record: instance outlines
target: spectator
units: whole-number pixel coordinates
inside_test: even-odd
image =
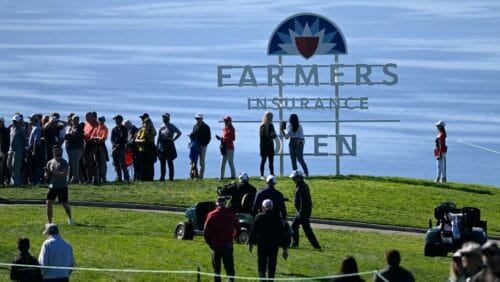
[[[116,126],[112,129],[111,137],[112,151],[113,165],[115,169],[116,175],[115,181],[121,182],[123,179],[128,182],[130,179],[126,163],[125,162],[125,148],[127,141],[127,128],[123,124],[123,117],[120,115],[115,115],[113,118],[115,121]],[[121,177],[123,172],[123,178]]]
[[[295,169],[290,176],[294,182],[296,186],[294,197],[294,205],[297,212],[292,224],[292,247],[298,247],[299,243],[299,229],[300,225],[302,225],[304,232],[312,246],[317,250],[322,250],[311,228],[309,219],[311,215],[312,211],[312,202],[308,185],[304,182],[304,178],[302,172]]]
[[[473,282],[500,282],[500,250],[496,242],[489,241],[482,246],[482,255],[483,261],[486,267],[474,276],[471,280]]]
[[[38,260],[41,266],[64,267],[74,267],[74,258],[72,246],[60,236],[58,225],[48,223],[43,234],[49,237],[43,242]],[[44,281],[56,281],[60,282],[69,281],[69,277],[73,271],[68,269],[44,268],[42,271]]]
[[[286,221],[286,216],[287,214],[285,204],[284,205],[285,200],[282,193],[275,189],[276,181],[274,175],[269,175],[266,180],[266,187],[262,188],[256,194],[252,209],[252,215],[255,216],[259,212],[259,208],[261,207],[264,200],[269,198],[273,202],[274,210],[279,214],[280,214],[282,219]]]
[[[46,149],[46,154],[47,160],[53,159],[52,153],[52,149],[54,145],[61,145],[64,140],[60,138],[60,131],[63,130],[66,125],[64,122],[60,121],[60,117],[59,113],[55,112],[51,114],[48,122],[43,129],[43,136],[45,141]]]
[[[173,161],[177,158],[177,153],[176,148],[174,143],[182,134],[181,132],[174,124],[170,123],[170,113],[163,113],[162,118],[164,124],[159,130],[157,142],[158,155],[160,162],[160,168],[161,172],[160,181],[164,181],[166,173],[166,163],[168,164],[169,174],[169,180],[172,181],[174,180],[174,165]]]
[[[74,222],[71,213],[71,209],[68,203],[68,188],[66,179],[68,174],[68,163],[62,157],[62,149],[56,144],[53,148],[53,154],[54,158],[48,162],[45,168],[45,177],[49,183],[49,191],[47,195],[47,199],[46,203],[47,209],[47,215],[48,223],[52,223],[53,209],[53,201],[57,198],[59,202],[63,205],[65,211],[68,217],[68,224],[73,224]]]
[[[14,281],[27,282],[35,282],[42,281],[42,276],[40,268],[21,266],[11,266],[10,271],[10,279]],[[39,266],[38,260],[29,253],[30,246],[30,242],[28,238],[19,238],[17,242],[17,249],[19,250],[19,254],[16,258],[11,264],[30,265]]]
[[[27,159],[30,164],[31,170],[31,178],[32,184],[36,185],[41,182],[42,178],[43,167],[46,161],[45,158],[45,152],[42,137],[42,130],[40,120],[40,116],[37,114],[32,114],[30,117],[32,128],[30,133],[28,145],[29,147]]]
[[[450,268],[450,275],[448,281],[449,282],[465,282],[465,274],[463,266],[462,267],[461,256],[460,251],[458,251],[453,254],[451,263]]]
[[[256,194],[256,188],[249,183],[249,176],[244,172],[239,175],[239,183],[231,183],[221,188],[218,188],[219,192],[222,196],[231,196],[229,207],[232,210],[237,213],[241,212],[250,213],[251,206],[248,211],[243,205],[242,201],[244,196],[248,194]]]
[[[225,206],[225,198],[219,197],[216,202],[216,209],[210,212],[207,216],[204,228],[204,237],[212,252],[212,263],[214,270],[214,281],[221,281],[220,273],[221,271],[221,260],[223,261],[227,276],[234,276],[235,274],[233,252],[233,239],[239,238],[240,228],[236,214]],[[229,277],[227,281],[234,281],[234,277]]]
[[[80,122],[80,117],[74,114],[71,118],[71,122],[68,128],[65,136],[66,148],[68,156],[69,161],[69,165],[71,172],[69,182],[76,184],[80,182],[80,162],[83,154],[84,136],[84,124]]]
[[[97,184],[99,183],[99,179],[97,176],[97,164],[96,162],[97,144],[92,137],[96,128],[97,128],[99,124],[97,120],[97,112],[87,112],[85,116],[86,122],[84,128],[84,138],[85,144],[83,156],[84,160],[85,171],[87,182]]]
[[[195,137],[190,134],[189,136],[190,140],[188,147],[189,147],[189,151],[190,167],[189,176],[191,180],[194,180],[199,179],[198,171],[197,167],[197,163],[199,156],[199,150],[198,141],[193,138]]]
[[[414,282],[415,280],[411,272],[401,267],[400,268],[401,257],[399,251],[394,249],[390,249],[385,252],[385,258],[387,265],[384,269],[374,275],[373,281],[378,282],[382,282],[386,280],[393,282]],[[382,278],[378,276],[384,277]]]
[[[461,258],[462,265],[464,269],[466,281],[469,281],[470,279],[484,268],[484,266],[481,255],[481,246],[475,242],[465,242],[460,250]]]
[[[274,176],[274,164],[273,166],[274,158],[274,140],[277,136],[273,124],[272,125],[273,116],[272,112],[266,112],[263,117],[259,130],[260,142],[260,157],[261,155],[260,169],[261,179],[264,179],[264,168],[266,160],[270,161],[269,162],[269,166],[270,174]]]
[[[289,147],[289,152],[291,160],[293,170],[297,170],[297,160],[301,165],[303,169],[305,175],[307,178],[309,174],[308,169],[303,157],[303,151],[305,142],[304,138],[303,129],[302,125],[299,122],[299,117],[295,114],[291,114],[289,118],[289,123],[286,128],[286,130],[282,127],[281,130],[286,139],[290,138]]]
[[[98,125],[93,132],[92,136],[92,140],[96,143],[96,153],[95,157],[97,168],[97,173],[99,182],[106,182],[107,168],[107,161],[109,160],[107,148],[105,143],[108,137],[108,129],[105,123],[105,118],[106,117],[102,116],[98,118]]]
[[[191,133],[192,138],[197,141],[198,148],[199,154],[199,170],[198,175],[199,179],[203,179],[204,175],[205,167],[205,159],[206,155],[207,147],[210,141],[211,137],[210,127],[203,121],[203,116],[200,112],[195,115],[196,122]]]
[[[446,136],[447,138],[445,127],[445,122],[440,120],[434,125],[436,125],[438,133],[436,138],[435,143],[434,155],[437,160],[437,171],[436,182],[447,182],[446,169],[446,153],[447,155]]]
[[[140,117],[141,121],[143,122],[147,119],[151,120],[151,119],[148,113],[143,113]],[[156,136],[156,131],[153,123],[151,123],[152,131],[154,132],[154,136]]]
[[[23,162],[25,148],[27,147],[27,140],[26,133],[23,127],[21,126],[22,122],[22,117],[17,114],[12,117],[12,126],[10,130],[10,146],[8,154],[8,161],[7,163],[10,170],[14,179],[14,186],[21,186],[23,182],[22,181],[21,167]]]
[[[137,144],[138,152],[138,161],[140,166],[139,171],[139,180],[144,181],[154,181],[154,164],[156,160],[156,154],[157,156],[156,147],[154,144],[154,137],[156,133],[153,126],[152,122],[149,118],[145,118],[143,122],[143,126],[138,131],[136,135],[135,142]]]
[[[221,167],[220,180],[224,179],[225,170],[226,162],[228,162],[230,167],[231,175],[231,179],[235,179],[235,175],[236,175],[235,171],[234,162],[234,150],[235,130],[232,124],[232,120],[230,116],[224,116],[223,120],[225,124],[223,131],[222,137],[216,135],[216,139],[221,140],[221,146],[223,147],[222,152],[223,153],[222,158]]]
[[[10,145],[10,134],[9,130],[5,125],[5,119],[2,117],[0,117],[0,185],[9,184],[10,182],[10,172],[7,165],[8,153]]]
[[[262,208],[263,212],[259,213],[255,218],[254,223],[249,236],[249,251],[252,253],[253,245],[257,245],[258,263],[258,274],[259,278],[266,278],[266,271],[267,273],[267,278],[274,278],[276,269],[278,251],[279,247],[283,247],[283,258],[287,260],[288,254],[287,246],[284,246],[282,240],[284,229],[280,215],[273,208],[273,202],[269,199],[265,199],[262,203]]]
[[[341,275],[350,274],[354,274],[359,273],[359,272],[356,260],[352,256],[348,256],[343,259],[343,260],[341,264],[341,267],[338,274]],[[332,279],[331,281],[334,282],[362,282],[366,281],[363,279],[358,275],[354,275],[352,276],[346,276]]]
[[[132,122],[128,120],[125,120],[124,123],[125,128],[126,126],[127,132],[126,154],[128,153],[132,155],[132,162],[134,174],[133,180],[135,181],[139,180],[139,166],[138,155],[137,146],[135,142],[135,139],[138,128],[132,124]]]

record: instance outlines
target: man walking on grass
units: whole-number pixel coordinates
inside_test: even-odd
[[[233,240],[239,236],[240,228],[237,217],[233,211],[226,207],[225,202],[225,198],[219,197],[216,202],[216,209],[209,213],[207,216],[204,229],[204,237],[212,252],[212,263],[214,271],[214,281],[217,282],[221,281],[220,273],[221,271],[221,259],[224,264],[224,267],[228,276],[235,276],[233,249]],[[226,281],[234,281],[234,277],[229,277]]]
[[[62,150],[59,145],[55,145],[52,150],[53,159],[48,162],[46,167],[44,168],[45,172],[45,177],[49,183],[49,191],[47,195],[46,207],[47,209],[47,219],[49,224],[52,223],[53,211],[53,204],[56,198],[63,206],[66,213],[68,217],[68,224],[73,224],[74,222],[71,213],[71,209],[68,203],[68,188],[66,179],[68,174],[68,165],[67,161],[62,158]]]

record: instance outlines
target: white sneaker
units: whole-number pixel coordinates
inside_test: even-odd
[[[260,176],[261,181],[262,180],[265,180],[264,176]]]
[[[68,219],[68,224],[71,225],[73,225],[74,224],[74,220],[71,218]]]

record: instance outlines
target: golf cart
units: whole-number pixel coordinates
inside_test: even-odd
[[[199,202],[186,209],[185,216],[187,217],[187,221],[180,222],[176,227],[175,232],[175,236],[177,239],[188,240],[192,240],[195,234],[198,235],[203,235],[204,226],[207,215],[216,208],[215,202]],[[253,222],[253,218],[249,212],[236,213],[240,226],[240,234],[236,241],[242,245],[248,242],[250,230]],[[247,194],[243,197],[242,206],[251,208],[255,194]]]
[[[454,202],[445,202],[438,206],[434,210],[434,215],[437,221],[436,226],[432,226],[432,221],[429,219],[429,228],[424,238],[425,245],[424,252],[424,256],[447,256],[448,252],[453,252],[459,249],[464,242],[473,241],[483,245],[487,240],[487,222],[480,220],[480,211],[478,208],[470,207],[457,208]]]

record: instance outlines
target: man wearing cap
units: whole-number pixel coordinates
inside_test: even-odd
[[[111,136],[112,152],[113,164],[116,174],[115,182],[116,181],[120,182],[124,180],[128,182],[130,180],[128,171],[127,166],[125,162],[125,148],[127,141],[127,128],[123,124],[123,117],[119,114],[112,117],[115,122],[116,126],[112,130]],[[123,173],[123,179],[122,176],[122,171]]]
[[[223,120],[225,124],[222,136],[216,135],[216,138],[221,141],[221,145],[223,148],[222,153],[224,153],[222,156],[221,169],[220,176],[220,180],[224,179],[225,170],[226,162],[228,162],[230,167],[231,175],[231,179],[235,179],[234,155],[234,150],[235,130],[232,124],[232,120],[230,116],[224,116]]]
[[[484,265],[481,256],[481,247],[478,243],[474,242],[465,242],[460,250],[461,259],[462,261],[462,265],[465,271],[466,281],[473,277],[476,273],[480,272],[484,267]]]
[[[307,184],[305,183],[303,173],[295,169],[290,176],[296,185],[294,197],[294,205],[297,212],[291,226],[292,230],[292,247],[298,247],[299,243],[299,229],[300,225],[302,225],[304,232],[312,246],[317,250],[322,250],[311,228],[309,219],[311,215],[312,211],[312,202],[310,194],[310,190]]]
[[[163,126],[159,129],[157,141],[158,156],[160,161],[160,170],[161,172],[160,181],[164,181],[166,173],[166,164],[168,164],[169,174],[169,180],[172,181],[174,180],[174,165],[173,161],[177,158],[177,153],[174,141],[175,142],[182,134],[182,133],[174,124],[170,123],[170,114],[165,112],[162,116]]]
[[[72,246],[60,236],[58,225],[48,223],[43,233],[48,238],[43,242],[38,260],[41,266],[62,267],[74,267],[75,264]],[[45,281],[55,281],[60,282],[69,281],[69,277],[73,271],[68,269],[48,268],[42,268],[42,274]]]
[[[69,181],[70,183],[74,183],[76,184],[80,182],[80,163],[83,153],[84,139],[84,124],[80,122],[80,119],[78,115],[73,115],[71,118],[71,124],[67,130],[65,137],[65,143],[69,161],[69,166],[71,171],[71,175]]]
[[[402,282],[414,282],[415,280],[413,274],[409,271],[400,266],[401,256],[398,250],[394,249],[390,249],[385,251],[385,258],[387,266],[379,272],[374,275],[373,280],[375,282],[395,281]]]
[[[496,242],[492,241],[487,241],[482,247],[482,253],[483,261],[486,267],[475,275],[471,280],[471,282],[500,282],[500,250]]]
[[[106,182],[107,166],[107,162],[109,159],[107,149],[105,143],[108,137],[108,129],[105,123],[106,120],[104,116],[98,117],[98,126],[94,130],[91,138],[96,145],[96,153],[95,158],[96,156],[97,174],[98,182]]]
[[[40,118],[38,114],[33,114],[29,117],[31,122],[31,130],[28,143],[29,149],[29,155],[27,159],[29,160],[31,169],[31,178],[32,184],[36,185],[40,183],[42,179],[43,167],[46,161],[45,158],[45,152],[44,147],[42,144],[42,131],[41,127]]]
[[[47,194],[46,206],[47,208],[47,217],[48,223],[52,223],[53,209],[53,203],[57,197],[59,202],[63,205],[65,211],[68,217],[68,224],[74,224],[71,213],[71,209],[68,203],[68,188],[67,183],[68,167],[68,163],[62,157],[62,150],[59,145],[55,145],[52,151],[53,155],[53,159],[49,161],[44,169],[45,171],[45,177],[49,183],[49,191]]]
[[[8,154],[8,162],[7,160],[8,167],[12,174],[14,181],[14,186],[20,186],[23,184],[22,181],[21,168],[24,156],[25,148],[27,148],[27,140],[26,133],[24,129],[21,125],[22,121],[22,117],[17,114],[12,117],[12,126],[10,130],[10,146]]]
[[[282,193],[275,189],[276,180],[273,175],[269,175],[266,179],[266,187],[262,188],[256,194],[252,209],[252,215],[254,216],[258,213],[263,201],[266,199],[270,199],[273,203],[274,209],[278,214],[280,214],[283,220],[286,220],[286,216],[287,214],[285,204],[284,205],[285,200]]]
[[[235,183],[233,182],[223,187],[218,188],[219,193],[223,196],[231,196],[229,207],[232,210],[237,213],[242,212],[249,213],[251,211],[245,209],[242,202],[243,197],[248,194],[256,194],[256,188],[249,183],[249,179],[248,174],[244,172],[239,175],[239,182]]]
[[[149,113],[146,112],[144,113],[143,114],[139,116],[142,122],[143,124],[145,120],[148,119],[151,121],[152,121],[150,117]],[[154,136],[156,136],[156,131],[153,123],[151,123],[152,129],[153,133],[154,131]]]
[[[66,125],[63,121],[60,120],[60,113],[55,112],[50,115],[49,121],[43,128],[43,137],[45,141],[46,147],[46,152],[47,160],[53,159],[52,153],[52,149],[54,145],[61,145],[64,140],[60,138],[60,131],[64,129]]]
[[[205,160],[207,147],[210,141],[211,137],[210,127],[203,121],[203,116],[200,112],[195,115],[196,122],[190,135],[192,139],[196,141],[198,146],[199,156],[199,164],[200,166],[198,176],[202,180],[204,176],[205,164]]]
[[[436,182],[447,182],[446,169],[446,153],[447,155],[446,136],[447,138],[445,127],[445,122],[441,120],[435,123],[438,133],[435,140],[435,144],[434,155],[437,161],[437,171]]]
[[[273,201],[269,199],[262,200],[262,212],[256,215],[249,237],[249,250],[251,253],[253,249],[253,245],[257,245],[258,263],[258,274],[259,278],[266,278],[266,272],[267,274],[267,278],[274,278],[275,274],[279,247],[283,247],[283,258],[287,260],[288,254],[287,246],[283,243],[283,235],[284,229],[281,218],[278,212],[273,209]]]
[[[10,173],[7,166],[7,161],[8,153],[10,145],[10,134],[9,130],[5,125],[5,119],[2,117],[0,117],[0,185],[8,184],[10,177],[9,178]]]
[[[225,198],[219,196],[216,201],[216,209],[208,214],[205,222],[204,231],[204,237],[212,252],[212,263],[214,271],[214,281],[221,281],[220,273],[221,271],[221,259],[224,264],[224,267],[228,276],[235,276],[233,249],[233,240],[239,237],[240,229],[238,219],[234,212],[225,207]],[[234,278],[230,277],[227,281],[234,281]]]

